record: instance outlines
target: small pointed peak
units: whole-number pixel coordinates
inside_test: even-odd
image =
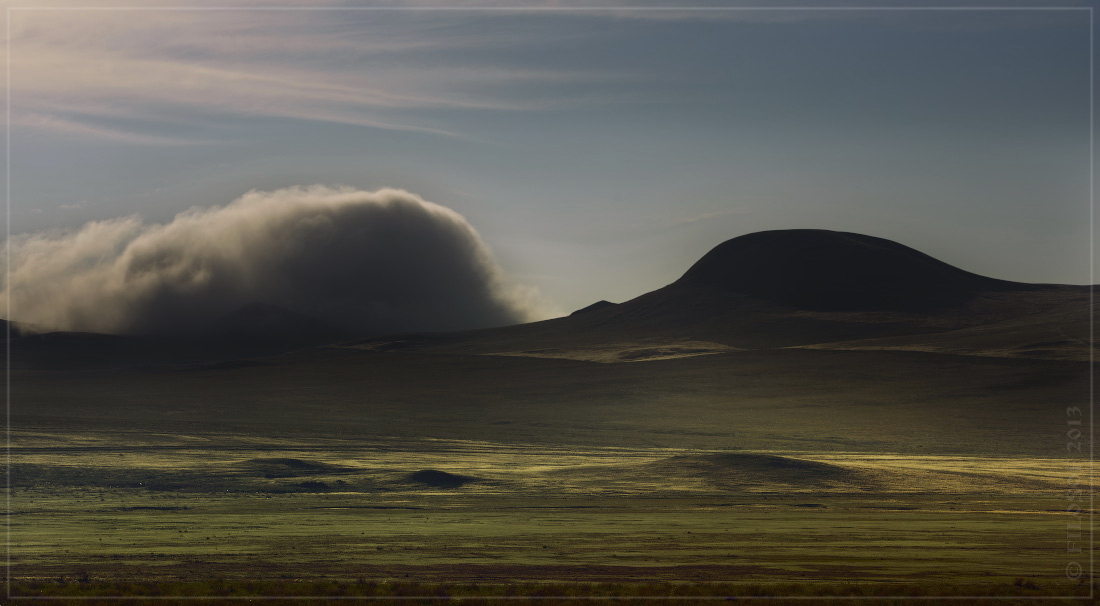
[[[601,300],[597,302],[575,311],[570,314],[570,316],[574,316],[594,311],[608,307],[618,305],[605,300]]]

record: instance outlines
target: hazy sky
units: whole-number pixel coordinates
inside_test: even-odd
[[[346,4],[320,1],[283,3],[294,10],[16,10],[11,12],[11,233],[35,232],[138,214],[147,224],[164,223],[191,207],[224,206],[249,191],[320,184],[368,191],[396,187],[458,212],[475,228],[513,282],[537,287],[553,308],[565,313],[600,299],[623,301],[673,281],[710,248],[731,237],[765,229],[821,228],[851,231],[897,240],[970,271],[1020,281],[1083,283],[1089,282],[1089,13],[1084,10],[572,10],[456,10],[462,3],[391,3],[417,10],[337,10]]]

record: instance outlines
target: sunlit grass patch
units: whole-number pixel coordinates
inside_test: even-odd
[[[1042,589],[1064,575],[1066,512],[1050,495],[1059,461],[1018,458],[609,447],[574,448],[466,440],[320,439],[314,441],[220,436],[201,449],[183,437],[159,446],[143,438],[130,445],[119,433],[111,440],[79,440],[61,452],[38,435],[15,450],[10,515],[13,575],[28,582],[86,571],[90,582],[189,580],[221,576],[238,585],[274,569],[304,582],[337,576],[340,571],[416,566],[519,567],[527,571],[569,564],[580,568],[543,577],[545,581],[575,580],[670,581],[686,570],[711,580],[823,583],[849,578],[893,583],[921,579],[934,588],[949,582],[984,587],[1008,585],[1021,574]],[[529,579],[497,572],[493,580]],[[86,449],[94,465],[80,467]],[[611,566],[618,573],[585,573]],[[451,579],[442,571],[429,580]],[[1032,591],[1025,582],[1013,591]]]

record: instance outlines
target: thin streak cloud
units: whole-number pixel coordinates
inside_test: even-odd
[[[103,127],[89,123],[65,119],[58,115],[29,113],[22,116],[21,126],[66,135],[97,139],[129,144],[170,146],[208,144],[226,144],[224,140],[216,141],[160,136]]]
[[[610,83],[625,75],[596,70],[522,67],[482,58],[457,65],[439,63],[439,58],[493,44],[505,49],[530,40],[507,35],[492,37],[454,25],[425,24],[397,13],[383,23],[362,19],[349,26],[330,11],[279,12],[263,11],[202,12],[188,11],[143,12],[70,10],[57,12],[25,11],[13,14],[11,42],[13,121],[31,129],[72,130],[89,115],[85,135],[105,128],[93,120],[124,109],[132,119],[155,119],[156,115],[190,112],[199,120],[250,117],[285,118],[454,137],[462,133],[439,125],[424,112],[453,111],[537,111],[590,100],[592,94],[545,93],[567,83]],[[107,140],[152,143],[156,137],[137,129],[131,136],[103,131]],[[540,84],[539,94],[509,94],[526,86]],[[191,135],[185,126],[176,126],[180,139]]]

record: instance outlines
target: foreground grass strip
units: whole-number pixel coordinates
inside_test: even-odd
[[[726,600],[744,604],[765,604],[787,599],[803,604],[837,604],[844,603],[905,604],[918,600],[923,604],[973,604],[982,599],[995,600],[997,604],[1078,603],[1089,593],[1087,586],[1070,587],[1064,584],[1042,584],[1031,581],[975,586],[834,583],[830,584],[735,584],[655,583],[651,584],[603,583],[444,584],[406,582],[270,581],[146,582],[88,580],[74,581],[15,581],[10,587],[10,604],[113,604],[125,597],[125,604],[163,604],[170,603],[235,604],[276,600],[280,605],[299,604],[347,603],[357,600],[368,601],[389,600],[407,604],[437,604],[441,602],[459,602],[463,604],[517,604],[562,605],[612,601],[617,604],[704,603]]]

